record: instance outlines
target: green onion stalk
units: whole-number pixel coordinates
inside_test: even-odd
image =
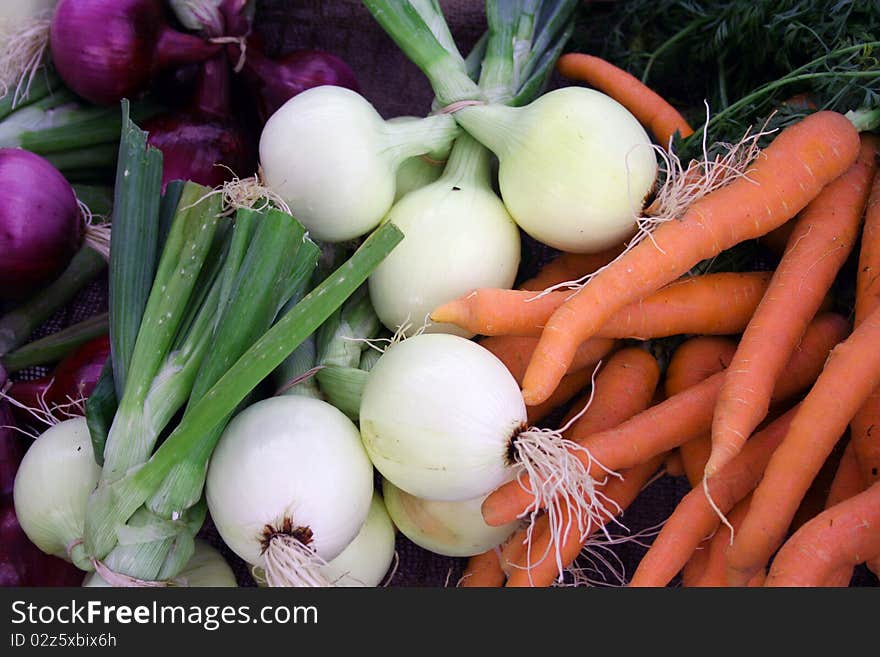
[[[166,579],[184,564],[190,538],[185,524],[188,510],[199,508],[205,473],[211,452],[230,417],[256,386],[329,317],[365,280],[368,275],[402,238],[402,233],[392,224],[385,224],[371,235],[350,259],[289,310],[239,356],[225,356],[223,342],[212,341],[211,358],[205,361],[209,371],[220,372],[228,361],[228,367],[202,395],[193,397],[180,422],[146,462],[117,478],[103,482],[91,496],[85,522],[84,552],[115,567],[132,566],[127,575],[142,579]],[[157,526],[178,528],[175,549],[164,551],[170,561],[160,563],[158,558],[151,559],[150,569],[135,561],[129,545],[121,546],[118,536],[128,521],[146,504]],[[252,276],[241,275],[237,286],[239,303],[231,301],[218,332],[229,334],[248,331],[235,325],[248,317],[239,311],[250,302],[244,292]],[[123,555],[115,560],[112,554],[119,546]],[[290,290],[292,286],[279,284],[277,288]],[[236,339],[230,343],[246,344]]]

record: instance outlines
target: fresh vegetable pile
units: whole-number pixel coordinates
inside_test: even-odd
[[[0,427],[5,538],[0,570],[5,582],[130,586],[377,586],[394,582],[403,548],[457,560],[440,586],[820,586],[875,585],[880,561],[880,444],[877,439],[880,367],[877,277],[880,169],[880,11],[852,4],[792,3],[784,26],[766,2],[743,14],[728,3],[578,3],[573,0],[486,0],[484,35],[463,55],[438,0],[363,0],[363,8],[424,77],[434,101],[406,116],[383,118],[343,58],[307,48],[273,59],[258,27],[259,3],[242,0],[59,0],[6,19],[0,107],[0,240],[6,256],[0,266]],[[35,340],[35,332],[87,284],[107,278],[107,311]],[[626,513],[651,500],[660,479],[682,489],[654,528],[633,528]],[[755,25],[782,33],[772,74],[761,52],[738,57]],[[717,72],[681,84],[676,76],[709,33],[714,36],[695,58],[716,57]],[[801,22],[819,14],[824,22],[808,31]]]

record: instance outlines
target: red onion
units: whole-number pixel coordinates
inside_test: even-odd
[[[31,543],[19,525],[11,498],[0,505],[0,586],[79,586],[84,576],[83,572],[71,564],[57,557],[45,554]]]
[[[6,393],[20,404],[29,408],[40,409],[46,406],[50,410],[60,408],[55,414],[59,419],[64,419],[67,414],[80,414],[81,410],[71,406],[72,403],[88,398],[99,380],[104,364],[110,353],[110,345],[109,336],[102,336],[82,344],[60,361],[52,374],[35,380],[15,382]],[[25,409],[13,408],[15,415],[22,423],[33,424],[37,418]]]
[[[60,0],[53,15],[50,31],[50,46],[54,65],[64,82],[76,93],[94,103],[104,105],[116,103],[123,98],[133,98],[147,90],[158,71],[174,64],[206,60],[222,48],[197,36],[177,32],[168,25],[161,0]]]
[[[144,122],[142,126],[148,133],[148,142],[163,152],[163,189],[170,180],[189,180],[210,187],[215,187],[237,175],[243,177],[255,172],[257,156],[255,140],[251,138],[231,112],[229,86],[229,63],[224,52],[203,63],[194,100],[188,109],[164,114]]]
[[[17,299],[25,296],[60,273],[80,246],[84,237],[84,227],[75,195],[70,185],[58,170],[44,158],[25,150],[8,148],[0,150],[0,274],[0,299]]]
[[[352,69],[340,58],[325,52],[316,50],[296,50],[277,60],[270,59],[264,55],[256,44],[252,45],[249,40],[243,71],[246,80],[258,98],[260,118],[264,121],[289,99],[310,88],[323,85],[335,85],[359,91],[359,85]],[[230,58],[238,57],[238,46],[228,46],[228,51]]]

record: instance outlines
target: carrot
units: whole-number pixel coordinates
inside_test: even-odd
[[[666,286],[650,295],[615,312],[596,333],[596,337],[649,339],[687,333],[704,334],[736,334],[744,329],[759,303],[771,278],[772,272],[724,272],[685,277]],[[530,291],[482,288],[442,305],[431,313],[432,321],[455,324],[473,333],[484,335],[508,335],[539,336],[551,314],[571,297],[571,291],[554,291],[539,297]]]
[[[859,149],[858,132],[842,114],[821,110],[784,129],[756,160],[748,174],[692,203],[679,219],[660,223],[650,235],[600,271],[568,301],[556,310],[546,324],[523,381],[523,395],[527,404],[535,405],[546,399],[566,371],[578,345],[592,336],[619,309],[644,297],[681,276],[701,261],[712,257],[742,241],[758,237],[777,227],[799,212],[830,182],[847,170],[857,157]]]
[[[679,112],[663,98],[631,74],[598,57],[576,53],[569,53],[560,57],[557,63],[557,71],[566,78],[584,82],[618,101],[641,123],[648,128],[660,144],[668,148],[673,137],[678,133],[682,139],[693,134],[693,130]]]
[[[470,557],[458,586],[463,588],[468,587],[502,587],[506,579],[505,574],[501,567],[498,548],[493,548],[483,553]]]
[[[594,394],[588,394],[573,405],[572,409],[563,420],[563,426],[572,423],[563,434],[566,439],[578,440],[598,431],[611,428],[647,407],[651,402],[660,377],[660,370],[656,359],[646,351],[635,347],[627,347],[613,354],[597,374],[594,385]],[[527,530],[523,529],[511,539],[511,543],[518,541],[520,547],[505,548],[505,557],[512,563],[521,568],[530,566],[524,546],[528,539]],[[563,567],[567,567],[576,558],[584,544],[578,532],[572,529],[562,539],[562,555]],[[546,517],[537,520],[532,533],[532,555],[541,555],[548,546],[555,550],[555,544],[550,545],[548,536],[541,538],[542,527],[546,525],[549,535],[549,524]],[[559,574],[555,559],[548,556],[545,560],[556,569],[547,585]],[[628,473],[623,473],[624,479],[628,477]]]
[[[772,252],[776,256],[781,258],[786,249],[791,235],[797,222],[795,217],[775,229],[760,237],[758,241]]]
[[[854,448],[854,442],[850,440],[847,445],[840,460],[823,508],[828,509],[843,501],[852,497],[861,492],[863,488],[859,464]],[[853,566],[845,565],[833,573],[829,577],[823,584],[824,586],[843,587],[848,586],[853,574]]]
[[[491,352],[503,362],[518,383],[521,383],[529,360],[538,342],[537,338],[531,337],[507,336],[492,336],[479,340],[480,344]],[[616,346],[617,341],[607,338],[596,338],[587,341],[579,347],[572,361],[570,368],[570,372],[576,372],[584,368],[592,368]]]
[[[540,291],[558,284],[577,280],[595,271],[610,262],[619,255],[622,250],[622,246],[615,246],[601,252],[592,254],[562,253],[542,267],[536,275],[520,284],[519,290]]]
[[[820,306],[858,237],[861,220],[876,167],[876,142],[863,136],[858,159],[844,174],[827,185],[799,216],[785,252],[759,305],[741,338],[733,361],[728,369],[715,412],[712,428],[712,450],[706,466],[706,477],[710,476],[734,456],[751,433],[768,412],[770,396],[790,354]]]
[[[577,442],[588,451],[591,458],[579,451],[574,453],[596,478],[603,478],[605,471],[597,463],[613,470],[633,467],[699,436],[710,428],[713,409],[723,381],[724,372],[719,372],[686,390],[651,407],[613,428],[595,433]],[[808,387],[817,377],[830,349],[846,335],[849,325],[845,318],[832,312],[820,316],[813,322],[787,366],[786,375],[779,382],[773,398],[780,400],[786,399]],[[482,507],[485,522],[494,526],[511,522],[534,502],[524,481],[522,487],[515,480],[499,487],[484,500]]]
[[[527,407],[527,421],[531,426],[535,426],[556,409],[569,401],[590,383],[593,373],[593,369],[585,367],[564,376],[553,394],[546,401],[539,405]]]
[[[729,543],[729,533],[720,528],[708,541],[708,546],[705,550],[707,554],[703,570],[695,581],[687,582],[686,587],[721,587],[726,586],[726,550]],[[748,510],[752,495],[748,495],[733,506],[726,518],[736,531],[741,524]]]
[[[673,477],[679,477],[686,476],[686,473],[682,456],[679,448],[670,451],[664,459],[663,468],[666,475]]]
[[[728,553],[728,578],[734,584],[748,580],[759,568],[765,566],[774,552],[781,544],[799,504],[808,488],[856,412],[880,382],[880,350],[876,347],[880,336],[880,306],[855,328],[849,337],[833,349],[821,373],[802,403],[783,444],[779,447],[768,465],[764,478],[756,490],[751,509]]]
[[[858,325],[864,317],[880,304],[880,172],[874,179],[865,215],[856,281],[855,314],[855,324]],[[852,439],[864,482],[868,485],[880,481],[880,433],[876,430],[880,423],[880,390],[875,390],[855,416],[850,424]]]
[[[682,568],[703,540],[719,528],[720,519],[706,495],[705,489],[701,486],[692,490],[681,500],[640,562],[630,583],[631,586],[659,587],[667,585]],[[753,436],[740,454],[707,483],[712,500],[723,513],[727,513],[756,487],[773,452],[782,441],[794,414],[794,410],[790,410]]]
[[[560,575],[558,564],[554,557],[555,543],[547,516],[543,515],[536,521],[531,550],[524,552],[521,556],[525,561],[512,568],[506,586],[509,587],[541,587],[550,586]],[[612,478],[602,487],[604,495],[610,500],[608,507],[611,513],[603,514],[602,519],[591,527],[590,536],[594,534],[629,507],[661,464],[664,457],[658,456],[645,463],[625,471],[620,478]],[[561,554],[562,563],[565,568],[571,565],[588,543],[589,537],[582,541],[573,521],[572,526],[561,539],[563,544]],[[530,557],[536,557],[537,561],[530,561]]]
[[[880,553],[880,484],[875,484],[866,490],[827,509],[801,527],[780,549],[773,561],[765,585],[773,587],[803,587],[820,586],[843,567],[853,567]]]
[[[726,368],[732,359],[736,349],[736,343],[729,338],[710,336],[696,336],[681,344],[674,352],[667,367],[664,385],[667,396],[671,396]],[[695,486],[701,481],[705,465],[711,446],[708,432],[684,444],[679,449],[684,469],[691,486]]]

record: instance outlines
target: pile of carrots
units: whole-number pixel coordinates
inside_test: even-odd
[[[684,586],[846,586],[860,563],[880,572],[880,136],[858,130],[840,113],[819,110],[779,132],[742,177],[693,202],[678,218],[655,225],[649,239],[597,255],[561,254],[518,290],[479,290],[434,310],[432,320],[455,323],[484,337],[480,342],[505,362],[519,382],[533,422],[565,404],[571,409],[563,425],[580,409],[587,409],[563,434],[586,451],[577,453],[608,499],[606,525],[623,513],[658,471],[686,477],[692,488],[666,521],[628,581],[631,586],[665,586],[680,576]],[[515,480],[490,493],[482,506],[486,523],[497,526],[520,517],[532,522],[496,549],[470,559],[461,586],[548,586],[556,583],[589,544],[572,520],[567,531],[551,532],[547,516],[533,513],[538,502]],[[664,145],[693,132],[674,107],[629,74],[594,56],[570,53],[558,61],[563,76],[592,86],[622,102]],[[786,239],[774,271],[688,275],[695,265],[736,245],[769,235]],[[831,312],[833,287],[847,259],[858,258],[853,316]],[[685,336],[662,370],[645,341],[672,335]],[[590,275],[577,290],[539,291]],[[820,485],[820,471],[832,473],[830,487]]]

